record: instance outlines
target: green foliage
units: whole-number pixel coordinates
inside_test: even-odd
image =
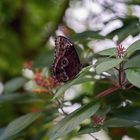
[[[123,26],[116,30],[115,30],[109,34],[108,35],[109,38],[111,38],[115,35],[118,35],[119,39],[118,41],[120,42],[124,40],[126,37],[127,39],[128,33],[133,36],[137,35],[140,30],[140,26],[138,26],[139,22],[139,19],[137,17],[129,16],[127,17],[123,19],[122,18]]]
[[[1,134],[0,140],[4,140],[8,139],[17,134],[21,131],[28,126],[38,118],[40,118],[38,117],[42,114],[39,112],[37,113],[30,113],[23,116],[11,122],[7,127],[2,135]]]
[[[37,0],[33,1],[28,1],[24,2],[21,0],[17,1],[16,3],[9,0],[7,1],[2,0],[0,3],[0,12],[1,18],[0,20],[1,24],[0,28],[1,32],[0,43],[0,53],[1,51],[0,60],[0,64],[1,74],[0,76],[4,75],[8,78],[13,77],[20,74],[22,67],[23,63],[28,60],[33,59],[34,59],[38,56],[39,57],[42,53],[42,51],[48,51],[51,49],[48,47],[44,48],[45,45],[51,33],[52,35],[56,29],[58,24],[62,17],[63,12],[67,6],[67,1],[62,2],[64,1],[59,0],[59,1],[54,0],[54,1],[49,0],[47,1],[41,0],[41,2]],[[45,63],[44,67],[47,64]]]
[[[24,85],[27,80],[25,78],[21,77],[17,77],[17,78],[11,80],[6,83],[5,82],[4,91],[6,93],[13,92],[20,88]]]
[[[140,124],[140,122],[137,122],[124,119],[117,118],[113,118],[111,119],[106,121],[104,125],[104,126],[109,127],[127,127],[136,126]]]
[[[135,52],[139,50],[140,50],[140,46],[139,43],[140,45],[140,40],[139,40],[135,42],[127,49],[127,55],[128,57],[134,53]]]
[[[96,71],[99,75],[100,74],[105,71],[107,71],[117,66],[121,63],[122,60],[120,59],[110,59],[112,60],[105,61],[101,63],[98,65],[97,64]]]
[[[131,69],[133,70],[128,70],[126,71],[126,75],[130,83],[131,83],[135,86],[139,88],[140,88],[139,77],[140,79],[140,69]]]
[[[72,81],[71,81],[67,83],[63,86],[58,89],[55,94],[54,99],[55,99],[61,95],[62,93],[63,95],[65,91],[73,85],[81,84],[82,83],[92,81],[93,77],[86,78],[85,76],[88,75],[89,69],[93,66],[89,66],[85,68],[79,73],[79,74],[77,78]]]
[[[127,49],[123,48],[123,41],[126,41],[130,36],[138,38],[140,30],[139,21],[139,16],[133,13],[134,5],[138,8],[140,4],[139,0],[114,1],[114,3],[111,7],[109,3],[102,4],[96,1],[102,7],[103,11],[115,15],[107,21],[102,20],[101,14],[89,14],[87,20],[83,21],[84,28],[78,34],[71,25],[77,25],[79,18],[74,21],[74,18],[68,19],[70,8],[75,9],[75,6],[81,4],[80,6],[85,5],[79,0],[75,1],[61,0],[20,0],[16,1],[6,0],[1,0],[0,5],[0,79],[4,87],[0,100],[0,140],[9,140],[13,139],[18,140],[55,140],[59,138],[65,140],[69,140],[75,137],[80,137],[85,134],[89,134],[103,130],[108,134],[112,140],[120,140],[124,135],[128,135],[133,138],[140,139],[139,131],[140,117],[140,43],[140,39],[131,44]],[[79,55],[83,68],[74,79],[65,83],[55,83],[49,79],[53,77],[51,70],[54,54],[54,40],[57,29],[62,32],[72,40]],[[94,43],[107,40],[117,40],[116,44],[122,44],[115,47],[108,45],[110,48],[94,53]],[[111,30],[103,36],[102,32],[114,19],[121,22],[121,26]],[[116,3],[123,4],[127,7],[123,15],[118,14],[114,6]],[[24,64],[33,75],[32,78],[21,74],[26,68],[22,69]],[[95,18],[95,23],[100,24],[94,29],[90,28]],[[114,128],[121,134],[119,136],[113,133]],[[68,108],[73,109],[73,105],[79,108],[72,112]],[[29,65],[30,60],[33,61],[33,66]],[[41,86],[45,83],[48,86]],[[103,47],[98,44],[98,48]],[[41,75],[37,76],[39,71]]]
[[[102,51],[98,52],[97,53],[97,54],[105,56],[110,56],[115,55],[116,51],[115,53],[116,49],[114,48],[108,48],[110,49],[106,49]]]
[[[51,131],[50,129],[49,135],[50,139],[55,140],[57,138],[67,134],[68,133],[74,129],[83,121],[96,113],[96,112],[99,108],[99,104],[96,104],[92,102],[92,103],[86,105],[78,109],[70,114],[62,120],[56,125],[55,126]]]
[[[125,68],[140,68],[140,62],[139,64],[140,56],[140,55],[137,55],[133,57],[128,60],[125,64]]]
[[[100,39],[104,39],[105,37],[100,35],[99,32],[91,31],[87,31],[79,33],[78,33],[74,35],[71,37],[73,40],[77,40],[77,41],[90,38]]]

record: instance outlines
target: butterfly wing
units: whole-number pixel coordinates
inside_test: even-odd
[[[59,82],[65,82],[72,79],[78,74],[81,69],[82,65],[81,64],[77,53],[72,43],[66,38],[62,36],[58,36],[56,39],[55,44],[56,48],[55,46],[55,57],[53,67],[53,73],[56,78]]]

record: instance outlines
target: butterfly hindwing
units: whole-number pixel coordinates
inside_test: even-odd
[[[55,57],[53,67],[53,73],[56,79],[60,82],[65,82],[72,79],[78,74],[81,69],[82,65],[81,64],[77,53],[72,43],[66,38],[62,36],[58,36],[56,39],[55,44]]]

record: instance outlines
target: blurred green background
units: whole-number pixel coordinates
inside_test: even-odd
[[[55,34],[55,31],[62,20],[63,15],[65,10],[68,6],[68,1],[61,1],[63,0],[58,1],[54,0],[55,1],[49,0],[45,1],[45,0],[38,1],[38,0],[28,1],[24,0],[14,1],[8,0],[4,1],[2,0],[0,3],[0,29],[1,33],[0,38],[0,67],[1,71],[0,76],[2,81],[6,81],[15,76],[20,75],[23,63],[28,60],[41,59],[41,64],[43,60],[44,62],[45,63],[41,65],[45,65],[48,63],[44,61],[49,58],[49,53],[47,53],[50,49],[48,48],[46,44],[48,40],[51,35]],[[42,59],[40,58],[44,55],[47,56]]]
[[[54,37],[59,34],[63,34],[69,37],[76,44],[78,52],[82,63],[85,65],[91,64],[94,57],[94,52],[106,48],[113,47],[117,44],[122,42],[126,47],[139,38],[140,28],[139,18],[140,16],[140,0],[125,0],[121,1],[107,0],[101,0],[97,1],[91,0],[14,0],[1,0],[0,3],[0,80],[2,85],[4,85],[4,89],[0,98],[0,133],[4,133],[2,132],[9,122],[22,115],[30,112],[34,112],[45,107],[48,101],[47,111],[44,118],[42,118],[22,132],[16,139],[21,140],[47,140],[46,131],[53,124],[49,121],[56,117],[57,112],[57,108],[50,111],[53,108],[51,103],[49,102],[50,98],[43,95],[35,95],[31,93],[27,93],[22,86],[28,81],[22,77],[22,70],[24,63],[31,60],[34,62],[33,67],[36,68],[42,68],[47,67],[49,70],[53,62],[54,52]],[[84,84],[81,88],[86,94],[81,96],[81,98],[87,98],[93,92],[97,93],[108,87],[108,84],[101,81],[93,84]],[[134,129],[128,129],[130,135],[136,137],[136,139],[140,139],[139,132]],[[124,130],[120,131],[120,136],[118,139],[122,138]],[[118,138],[114,138],[115,133],[111,133],[110,136],[114,140]],[[80,98],[78,98],[72,102],[81,102]],[[73,135],[69,136],[63,139],[72,139]]]

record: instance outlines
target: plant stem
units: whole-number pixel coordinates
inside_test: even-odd
[[[57,99],[56,98],[57,104],[58,102],[59,107],[63,113],[64,115],[68,115],[63,109],[61,106],[61,102]]]
[[[96,96],[94,97],[97,98],[107,96],[109,94],[118,90],[119,88],[120,90],[120,86],[117,86],[109,88],[108,89],[102,92],[101,92]]]
[[[90,136],[96,140],[100,140],[98,139],[94,136],[91,134],[89,134]]]
[[[124,66],[124,62],[121,62],[119,68],[119,85],[122,87],[125,80]]]

